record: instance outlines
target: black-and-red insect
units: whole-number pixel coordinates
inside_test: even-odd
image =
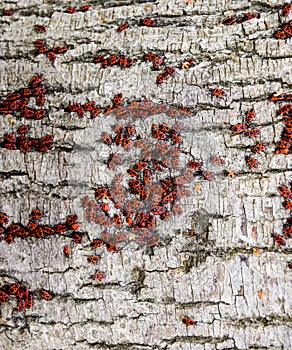
[[[259,163],[253,156],[249,155],[245,157],[245,160],[249,167],[253,169],[257,169],[259,167]]]
[[[117,31],[119,33],[123,31],[124,30],[129,27],[129,24],[127,22],[122,24],[117,28],[116,32]]]
[[[197,325],[197,321],[194,320],[190,318],[185,316],[185,317],[182,318],[182,321],[185,325],[189,327],[190,326],[195,326]]]
[[[216,87],[216,88],[211,89],[210,91],[212,95],[220,98],[225,98],[227,95],[227,93],[221,88]]]

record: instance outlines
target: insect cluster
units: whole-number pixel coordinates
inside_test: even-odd
[[[246,112],[245,119],[245,123],[238,123],[234,125],[231,125],[230,129],[231,131],[234,135],[243,134],[245,137],[250,138],[255,138],[260,136],[262,131],[258,128],[254,128],[253,125],[254,120],[256,116],[256,111],[252,108]],[[260,141],[250,148],[253,154],[257,154],[265,151],[268,145],[266,141]],[[253,156],[252,155],[248,155],[244,158],[247,164],[250,168],[255,169],[259,167],[259,163],[257,159]]]
[[[23,312],[27,309],[31,309],[33,305],[33,298],[37,293],[29,290],[28,287],[23,284],[17,283],[11,284],[6,284],[0,288],[0,305],[4,302],[8,302],[11,297],[15,297],[18,302],[17,307],[17,312]],[[48,291],[42,288],[38,293],[42,299],[49,300],[53,300],[53,295]]]
[[[281,247],[285,247],[287,244],[287,239],[292,239],[292,217],[290,214],[290,217],[286,219],[286,220],[283,225],[282,235],[277,233],[272,234],[272,237],[276,244],[280,246]],[[286,199],[282,202],[282,206],[286,209],[289,210],[291,215],[292,207],[292,188],[285,185],[281,185],[277,188],[278,192]]]
[[[27,106],[31,98],[34,98],[37,106],[41,106],[44,104],[45,100],[46,87],[42,83],[44,76],[41,74],[36,74],[30,81],[27,87],[22,88],[11,93],[7,94],[5,100],[0,103],[0,114],[9,114],[14,116],[23,118],[28,119],[38,120],[43,118],[47,114],[47,110],[43,109],[39,109],[29,108]]]
[[[277,111],[277,115],[279,115],[283,116],[282,118],[282,122],[284,125],[284,127],[281,134],[281,139],[277,141],[276,142],[276,147],[275,154],[283,154],[287,155],[292,153],[292,104],[283,104]],[[286,101],[284,100],[292,101],[292,95],[288,94],[282,94],[280,95],[272,95],[269,99],[273,101]]]
[[[14,150],[19,149],[22,153],[26,153],[34,150],[40,152],[44,152],[49,150],[52,148],[54,137],[53,135],[46,135],[40,138],[33,138],[23,135],[29,131],[26,125],[22,125],[18,130],[18,135],[10,133],[5,133],[3,136],[4,140],[2,144],[3,147],[9,150]]]
[[[114,133],[102,132],[101,137],[103,142],[109,147],[115,146],[120,147],[125,151],[131,150],[131,161],[137,153],[137,158],[127,170],[125,174],[119,173],[115,175],[111,183],[98,187],[95,191],[95,200],[85,197],[80,201],[85,210],[86,221],[108,228],[102,233],[104,242],[116,244],[129,238],[142,245],[155,246],[160,242],[160,238],[157,234],[157,225],[162,222],[184,213],[180,202],[184,197],[191,196],[191,191],[187,188],[197,175],[207,180],[215,180],[213,173],[203,168],[203,162],[194,160],[187,161],[184,165],[183,154],[181,147],[184,141],[181,132],[184,128],[184,122],[179,122],[173,125],[165,124],[151,124],[151,137],[142,138],[138,133],[134,124],[116,124],[112,126]],[[125,113],[125,117],[129,117],[133,120],[144,119],[155,114],[164,113],[172,118],[190,114],[190,109],[183,107],[179,109],[164,104],[156,105],[149,100],[133,101],[124,107],[120,107],[120,100],[112,104],[118,106],[112,110],[113,117],[119,115],[122,109]],[[109,169],[114,171],[127,160],[126,155],[119,153],[111,153],[106,163]],[[225,166],[226,162],[222,157],[213,156],[211,161],[218,166]],[[166,176],[170,172],[176,172],[176,175]]]
[[[241,23],[254,19],[259,19],[260,17],[260,13],[256,12],[251,12],[244,14],[242,17],[232,16],[225,18],[222,22],[223,24],[227,26],[228,25],[232,25],[236,23]]]
[[[9,220],[9,216],[5,213],[0,213],[0,240],[4,239],[9,244],[13,242],[14,238],[19,237],[24,239],[29,237],[42,238],[58,234],[62,234],[68,231],[73,231],[77,230],[79,226],[78,222],[78,218],[76,214],[69,215],[64,223],[58,223],[52,226],[50,225],[43,225],[39,223],[44,218],[44,213],[38,209],[34,209],[30,214],[30,218],[26,226],[20,223],[12,223],[8,226]],[[75,234],[73,232],[72,237],[74,241]]]
[[[58,54],[64,54],[68,51],[69,47],[65,45],[66,46],[60,46],[48,47],[45,41],[43,40],[38,39],[33,42],[33,46],[34,45],[36,49],[35,51],[35,55],[37,56],[41,54],[45,54],[49,61],[53,63],[51,64],[54,64]]]

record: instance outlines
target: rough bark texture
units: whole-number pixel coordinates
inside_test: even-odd
[[[45,153],[33,152],[26,154],[1,148],[1,210],[9,214],[11,221],[26,222],[31,208],[39,207],[46,212],[46,223],[57,223],[75,211],[80,218],[82,231],[86,232],[83,245],[74,245],[67,237],[53,237],[49,239],[17,239],[10,245],[0,241],[1,284],[23,281],[33,292],[45,287],[56,295],[51,302],[35,297],[33,308],[23,313],[16,312],[16,300],[1,304],[0,349],[145,349],[291,349],[291,271],[286,266],[291,257],[291,249],[276,247],[270,234],[282,231],[282,222],[290,213],[281,207],[282,198],[277,191],[277,186],[291,181],[291,156],[274,155],[275,142],[280,136],[282,125],[275,112],[279,105],[267,100],[268,95],[278,90],[292,91],[292,40],[275,40],[271,35],[284,19],[279,14],[285,0],[276,0],[252,2],[246,0],[188,1],[181,0],[137,1],[92,1],[93,8],[85,13],[63,14],[67,5],[60,1],[2,1],[1,7],[15,9],[14,16],[1,16],[1,96],[27,85],[34,73],[44,72],[47,91],[45,108],[49,108],[49,118],[28,123],[33,126],[31,135],[55,134],[55,148]],[[91,251],[89,241],[100,236],[101,227],[87,222],[79,200],[85,195],[93,196],[95,187],[110,182],[114,174],[104,163],[111,151],[100,140],[101,131],[108,131],[116,120],[110,116],[100,116],[93,120],[64,112],[63,108],[74,101],[86,102],[89,98],[104,106],[110,105],[113,95],[122,91],[128,100],[147,98],[155,102],[192,107],[192,114],[180,117],[185,124],[183,149],[204,162],[206,169],[214,171],[216,179],[208,182],[198,175],[191,185],[193,195],[183,200],[184,214],[157,226],[161,242],[153,248],[142,246],[133,241],[121,244],[119,253],[115,254],[105,251],[98,266],[89,265],[85,258]],[[262,132],[261,139],[270,143],[267,151],[258,156],[259,170],[250,170],[243,160],[254,140],[232,135],[228,126],[242,121],[245,112],[253,106],[257,112],[256,121]],[[155,83],[158,72],[151,70],[151,63],[142,61],[143,54],[150,51],[165,54],[168,65],[177,67],[177,75],[159,86]],[[136,60],[131,68],[110,67],[104,70],[90,61],[102,50],[106,52],[126,54]],[[58,55],[54,67],[43,55],[35,56],[32,41],[45,38],[50,45],[74,45],[65,55]],[[231,26],[223,26],[222,21],[229,9],[238,14],[250,11],[259,11],[262,18]],[[136,123],[140,134],[146,138],[154,121],[173,123],[173,119],[161,114]],[[209,161],[212,154],[226,157],[228,168],[234,171],[235,177],[228,177],[223,170]],[[14,131],[22,122],[3,115],[1,119],[1,133]],[[139,27],[136,22],[143,17],[155,18],[159,24],[156,28]],[[223,87],[228,94],[225,100],[211,96],[209,89],[217,86]],[[109,274],[104,282],[92,282],[88,277],[98,269]],[[180,61],[194,56],[195,67],[180,69]],[[184,315],[199,321],[196,327],[186,327],[181,320]],[[35,33],[33,26],[40,23],[47,26],[47,34]],[[127,20],[131,27],[118,35],[115,29]],[[62,253],[65,244],[71,246],[72,254],[68,260]],[[188,232],[192,227],[198,233],[198,237],[189,237]]]

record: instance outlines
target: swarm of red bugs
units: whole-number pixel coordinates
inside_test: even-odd
[[[43,109],[39,109],[29,108],[27,106],[31,98],[35,99],[36,106],[41,106],[44,104],[45,100],[46,87],[42,83],[44,78],[42,74],[36,74],[30,81],[28,87],[25,87],[11,93],[7,94],[5,99],[0,104],[0,114],[12,115],[16,117],[38,120],[41,119],[47,115],[47,110]]]
[[[19,150],[23,153],[26,153],[32,151],[44,152],[50,150],[53,145],[54,135],[46,135],[40,138],[34,138],[28,137],[24,135],[27,131],[23,130],[25,126],[22,126],[21,130],[19,130],[20,135],[16,135],[11,133],[5,133],[3,136],[4,140],[2,144],[3,147],[9,150]]]
[[[18,302],[17,307],[17,311],[19,312],[23,312],[27,309],[31,309],[33,305],[33,292],[29,291],[28,287],[25,286],[18,283],[14,283],[12,284],[7,284],[1,287],[0,290],[0,304],[4,302],[8,302],[9,301],[11,296],[16,298]]]
[[[106,68],[110,66],[114,66],[117,65],[121,68],[127,68],[131,67],[134,63],[134,60],[131,58],[127,56],[123,55],[113,54],[114,55],[109,55],[109,56],[105,58],[105,56],[101,55],[96,56],[92,61],[94,63],[99,63],[101,64],[101,68]]]
[[[94,101],[89,101],[88,103],[82,104],[78,102],[73,103],[64,108],[64,111],[71,113],[76,112],[80,119],[85,117],[87,113],[89,113],[91,118],[93,119],[102,112],[102,108],[98,107]]]
[[[140,153],[139,157],[127,171],[126,175],[116,174],[110,184],[98,187],[95,191],[95,200],[85,197],[80,201],[84,209],[87,221],[100,225],[106,228],[98,242],[93,243],[93,247],[98,247],[105,244],[113,244],[113,248],[118,243],[130,238],[140,244],[151,246],[157,245],[161,240],[156,231],[157,224],[162,221],[170,220],[175,215],[181,215],[183,211],[180,201],[183,197],[191,195],[191,191],[187,188],[196,176],[202,175],[206,180],[215,180],[214,174],[207,170],[202,170],[203,162],[191,161],[187,164],[188,169],[183,167],[180,158],[182,154],[180,147],[183,143],[182,131],[185,126],[181,121],[174,125],[162,124],[153,124],[151,128],[152,141],[147,138],[143,139],[137,132],[133,124],[116,124],[112,127],[116,135],[112,135],[107,132],[102,132],[102,141],[110,147],[114,144],[118,146],[122,146],[124,150],[134,149]],[[163,112],[171,117],[175,117],[191,113],[188,108],[176,108],[164,104],[156,105],[148,100],[130,102],[126,107],[113,108],[112,114],[118,117],[127,110],[125,117],[130,117],[134,120],[143,119],[152,115]],[[109,169],[115,170],[125,162],[125,156],[119,153],[111,153],[107,162]],[[222,166],[226,164],[223,158],[214,156],[214,160]],[[171,170],[181,172],[176,176],[165,176]],[[124,176],[128,177],[125,185]]]
[[[241,23],[254,19],[259,19],[260,17],[260,13],[256,12],[249,12],[245,14],[242,17],[232,16],[225,18],[222,22],[222,24],[226,25],[226,26],[235,24],[236,23]]]
[[[70,7],[63,11],[65,13],[74,14],[72,13],[79,12],[86,12],[93,7],[91,6],[93,5],[85,5],[78,8],[74,7]]]
[[[276,233],[272,234],[272,237],[275,243],[281,247],[285,247],[287,245],[287,241],[288,239],[292,239],[292,218],[291,214],[292,208],[292,188],[291,183],[289,188],[287,185],[279,185],[277,189],[281,196],[285,199],[282,203],[282,206],[286,209],[290,211],[290,217],[287,218],[283,224],[283,229],[281,234]]]
[[[0,238],[5,240],[8,244],[12,243],[16,237],[25,238],[30,237],[43,238],[55,235],[77,230],[79,226],[78,222],[78,218],[76,214],[69,215],[64,223],[58,223],[52,226],[50,225],[44,225],[40,223],[44,216],[44,213],[38,209],[34,209],[30,214],[30,219],[26,225],[19,223],[11,223],[9,226],[9,216],[5,213],[0,213]],[[79,243],[79,238],[77,242],[76,234],[79,234],[75,232],[70,236],[75,243]]]
[[[36,49],[35,54],[36,56],[41,54],[45,54],[50,62],[54,63],[56,59],[58,54],[64,54],[68,51],[69,47],[65,45],[63,46],[57,46],[51,47],[51,48],[47,46],[45,41],[43,40],[37,39],[39,40],[35,40],[33,43]]]
[[[260,136],[262,131],[258,128],[254,128],[253,125],[254,120],[256,116],[256,111],[252,108],[246,112],[245,119],[245,123],[240,123],[233,125],[232,124],[230,128],[231,132],[235,135],[238,134],[242,134],[246,137],[251,138],[255,138]],[[260,141],[250,148],[253,154],[257,154],[265,151],[268,146],[267,142],[262,141]],[[245,158],[246,164],[252,169],[256,169],[259,167],[259,163],[257,159],[252,155],[247,155]]]
[[[277,111],[277,115],[283,116],[282,121],[284,125],[281,135],[281,139],[276,142],[276,147],[275,154],[283,154],[288,155],[292,153],[292,103],[284,103]],[[282,94],[276,93],[278,94],[273,94],[267,98],[271,101],[277,102],[288,101],[292,101],[292,94],[286,93],[280,93]]]
[[[288,38],[292,37],[292,20],[291,20],[287,23],[285,23],[280,26],[273,34],[274,38],[282,40],[288,39]]]

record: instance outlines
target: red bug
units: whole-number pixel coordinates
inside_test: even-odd
[[[55,233],[54,229],[48,225],[42,225],[42,230],[43,228],[44,235],[51,235]]]
[[[49,52],[49,51],[48,47],[44,46],[42,47],[38,47],[35,53],[36,55],[45,54]]]
[[[19,283],[15,283],[9,286],[9,294],[11,295],[15,295],[19,289],[20,288],[20,284]]]
[[[14,14],[14,11],[10,10],[3,10],[2,13],[2,15],[6,16],[10,16]]]
[[[21,135],[27,133],[29,130],[29,126],[25,125],[21,125],[17,130],[17,133]]]
[[[25,300],[22,299],[22,301],[21,299],[17,305],[17,311],[20,312],[24,312],[25,310]]]
[[[116,107],[120,105],[121,105],[122,102],[124,97],[123,93],[118,93],[120,94],[115,95],[113,99],[113,106]]]
[[[276,31],[273,33],[273,36],[277,39],[278,39],[282,40],[287,38],[287,36],[285,32],[282,30],[280,29]]]
[[[278,191],[283,197],[287,198],[292,199],[292,192],[287,186],[281,185],[280,187],[279,185],[277,189]]]
[[[63,233],[67,231],[68,229],[66,225],[64,224],[59,223],[59,224],[54,225],[53,228],[54,232],[57,233]]]
[[[268,98],[268,100],[273,101],[292,101],[292,94],[284,93],[282,94],[277,93],[270,95]]]
[[[268,146],[266,142],[261,141],[251,148],[251,151],[256,154],[257,153],[259,153],[265,151],[267,147]]]
[[[103,111],[102,110],[101,108],[96,108],[98,107],[94,108],[95,109],[91,110],[90,115],[91,113],[91,118],[94,118]]]
[[[107,68],[109,64],[108,59],[103,59],[101,62],[101,68],[105,69],[106,68]]]
[[[27,229],[30,231],[32,231],[36,229],[39,224],[39,221],[36,219],[31,219],[28,223],[27,225]]]
[[[40,219],[44,216],[44,212],[38,209],[33,209],[31,212],[30,217],[33,219]]]
[[[195,326],[197,325],[197,321],[195,321],[192,319],[188,317],[184,317],[183,316],[182,321],[186,326]]]
[[[288,103],[285,104],[278,109],[277,112],[278,116],[280,114],[289,114],[292,110],[292,104]]]
[[[288,200],[284,200],[286,201],[282,202],[282,206],[286,209],[288,210],[292,210],[292,201]]]
[[[39,293],[40,293],[41,298],[45,299],[46,300],[51,300],[53,299],[53,295],[51,293],[44,289],[41,289]]]
[[[79,234],[75,233],[74,235],[73,233],[72,240],[73,240],[75,244],[81,244],[82,242],[82,238]]]
[[[245,119],[248,124],[252,123],[256,115],[256,113],[254,109],[253,108],[249,110],[246,113]]]
[[[127,22],[122,24],[117,28],[116,32],[117,31],[119,33],[123,31],[124,30],[129,27],[129,24]]]
[[[104,143],[108,145],[111,145],[113,141],[109,133],[105,132],[103,132],[101,136]]]
[[[22,97],[27,98],[25,97],[30,97],[32,94],[32,89],[30,88],[22,88],[20,91]]]
[[[107,60],[108,65],[112,66],[118,64],[120,61],[120,56],[118,55],[112,55],[108,57]]]
[[[6,95],[6,101],[13,101],[21,98],[21,93],[19,92],[13,92],[15,93],[10,93]]]
[[[87,257],[87,261],[91,263],[97,263],[99,260],[100,262],[101,256],[99,255],[91,255]]]
[[[109,188],[105,187],[101,187],[97,189],[96,188],[95,194],[95,198],[98,199],[112,199],[112,196],[110,192]]]
[[[220,98],[223,98],[227,96],[227,93],[222,89],[217,87],[215,88],[214,88],[210,90],[212,95]]]
[[[99,239],[94,239],[91,243],[90,245],[92,246],[90,247],[97,248],[105,244],[105,242],[103,240]]]
[[[287,17],[290,13],[292,9],[292,3],[288,3],[283,7],[282,12],[282,16]]]
[[[44,25],[38,24],[34,26],[34,29],[37,31],[42,32],[46,32],[46,27]]]
[[[46,45],[45,41],[43,40],[37,39],[39,40],[36,40],[32,42],[34,46],[38,48],[43,47]]]
[[[170,76],[174,77],[176,74],[176,70],[172,67],[166,67],[165,70]]]
[[[230,16],[232,17],[228,17],[224,19],[223,18],[222,24],[228,26],[226,25],[231,25],[237,22],[237,17],[235,16]]]
[[[201,162],[192,160],[188,162],[188,167],[192,169],[198,169],[202,167],[203,166],[203,162]]]
[[[258,18],[256,19],[260,18],[260,13],[256,12],[250,12],[245,14],[244,14],[242,18],[238,21],[241,23],[242,23],[249,20],[256,18]]]
[[[165,59],[164,56],[155,55],[154,59],[153,60],[153,68],[154,70],[158,70],[162,64],[163,64]]]
[[[292,237],[292,223],[287,223],[283,225],[283,234],[287,239],[291,239]]]
[[[96,105],[94,101],[90,101],[82,105],[82,107],[84,110],[85,111],[91,111],[95,109],[96,107]]]
[[[245,132],[247,129],[248,128],[246,124],[238,123],[239,124],[231,125],[230,130],[231,130],[233,134],[239,134]]]
[[[74,7],[71,7],[67,8],[65,11],[64,9],[64,13],[68,13],[72,14],[76,12],[76,8]]]
[[[120,56],[119,66],[122,68],[126,68],[132,66],[134,64],[134,60],[132,58],[124,56]]]
[[[106,277],[107,277],[105,272],[101,272],[99,271],[97,272],[89,277],[91,277],[91,279],[101,281],[106,279]]]
[[[149,61],[153,61],[157,56],[156,54],[149,52],[150,53],[146,53],[144,56],[144,59]],[[162,55],[161,57],[163,57]]]
[[[259,164],[259,163],[255,158],[250,155],[248,156],[246,156],[245,159],[246,163],[253,169],[258,168]]]
[[[4,291],[0,290],[0,303],[4,301],[8,301],[10,300],[10,296],[6,293]]]
[[[3,136],[5,141],[12,143],[15,143],[16,141],[16,136],[13,134],[9,133],[5,133]]]
[[[287,243],[285,238],[284,237],[280,235],[275,233],[276,234],[272,234],[272,237],[275,243],[281,247],[284,246],[286,246]]]
[[[169,78],[169,75],[165,70],[161,72],[157,77],[156,82],[157,84],[161,84]]]
[[[33,87],[39,84],[43,81],[44,77],[44,75],[42,74],[38,74],[34,76],[33,77],[30,81],[29,84],[30,87]]]
[[[68,258],[70,255],[70,248],[67,246],[66,245],[63,249],[63,251],[64,255]]]
[[[141,19],[139,25],[142,26],[153,27],[157,25],[156,21],[154,19],[148,18],[143,18],[145,19]]]
[[[47,52],[46,54],[48,59],[49,59],[50,63],[51,61],[53,65],[57,57],[55,53],[53,52]]]
[[[118,252],[118,248],[114,245],[116,244],[110,243],[106,243],[106,248],[109,252],[116,253]]]
[[[291,271],[292,267],[292,262],[288,262],[287,265],[287,266]]]
[[[190,237],[194,237],[197,236],[196,232],[193,230],[189,230],[188,233]]]
[[[215,164],[219,166],[225,166],[226,164],[226,160],[224,158],[217,156],[212,156],[211,159],[211,161]]]
[[[64,108],[64,111],[72,113],[70,112],[77,112],[77,110],[81,108],[81,104],[77,102],[72,104]]]
[[[285,34],[289,37],[291,37],[292,35],[292,25],[289,25],[289,23],[285,23],[287,24],[282,25],[281,30],[283,30]]]
[[[202,171],[202,176],[206,179],[211,181],[216,179],[215,178],[215,177],[213,173],[209,171]]]
[[[245,131],[244,136],[247,136],[245,137],[251,138],[259,136],[261,134],[261,130],[259,129],[252,129]]]
[[[41,95],[46,93],[46,88],[43,86],[37,86],[39,87],[34,87],[32,90],[32,94],[35,96]]]
[[[92,5],[85,5],[81,7],[76,11],[84,12],[88,11],[91,7],[92,9]]]
[[[51,51],[56,54],[62,54],[67,52],[68,51],[68,47],[66,46],[61,46],[63,47],[57,46],[56,46],[52,48]]]
[[[104,56],[100,55],[96,56],[92,61],[94,63],[100,63],[104,60]]]

